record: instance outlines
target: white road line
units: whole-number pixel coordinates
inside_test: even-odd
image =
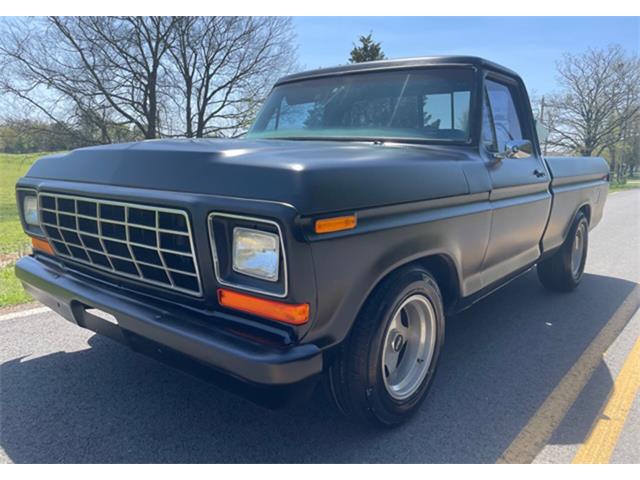
[[[48,312],[51,311],[48,307],[39,307],[37,308],[15,312],[3,315],[0,315],[0,321],[21,318]]]

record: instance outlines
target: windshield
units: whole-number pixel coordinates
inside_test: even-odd
[[[399,139],[433,141],[467,142],[470,134],[469,115],[474,70],[461,68],[427,68],[414,70],[358,73],[329,77],[297,81],[276,86],[269,96],[247,136],[251,138],[352,139]]]

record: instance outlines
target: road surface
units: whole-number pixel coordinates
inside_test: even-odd
[[[553,294],[543,290],[532,271],[460,315],[448,319],[445,350],[431,394],[413,420],[396,430],[378,431],[349,423],[333,410],[320,392],[306,405],[272,412],[137,354],[120,345],[72,325],[44,309],[26,313],[0,315],[0,462],[291,462],[560,462],[583,461],[640,462],[640,400],[629,383],[634,371],[633,348],[640,334],[640,315],[633,315],[640,303],[640,190],[611,194],[602,223],[592,232],[586,273],[579,289],[571,294]]]

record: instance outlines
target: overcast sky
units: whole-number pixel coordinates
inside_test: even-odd
[[[640,47],[640,18],[598,17],[536,17],[530,18],[504,17],[295,17],[294,21],[299,45],[298,55],[301,66],[307,69],[332,66],[346,63],[353,44],[361,34],[367,34],[372,31],[375,40],[382,42],[383,51],[388,58],[449,54],[478,55],[509,67],[522,75],[530,91],[539,94],[553,91],[555,87],[555,63],[564,52],[579,53],[590,47],[602,47],[615,43],[620,44],[630,53],[638,54]]]

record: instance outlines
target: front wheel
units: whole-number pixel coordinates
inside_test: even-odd
[[[420,267],[410,267],[394,273],[378,287],[367,301],[348,338],[341,346],[337,357],[328,372],[328,384],[330,393],[339,409],[349,417],[384,426],[394,426],[407,420],[417,409],[425,397],[434,375],[444,337],[444,318],[442,301],[438,285],[428,271]]]
[[[588,221],[586,217],[582,212],[578,212],[575,218],[568,235],[565,241],[558,251],[548,258],[538,264],[537,269],[538,277],[545,288],[554,291],[567,292],[576,288],[581,280],[583,274],[587,256],[588,244]]]

